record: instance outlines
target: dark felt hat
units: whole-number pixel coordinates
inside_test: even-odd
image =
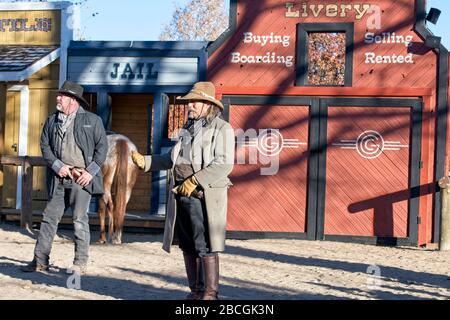
[[[81,105],[88,107],[89,107],[89,103],[83,98],[83,91],[84,91],[83,87],[78,84],[68,80],[66,81],[65,81],[61,88],[60,87],[59,93],[73,97],[77,99]]]

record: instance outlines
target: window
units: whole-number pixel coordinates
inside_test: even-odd
[[[176,97],[180,95],[169,95],[168,117],[167,132],[167,139],[174,139],[178,137],[179,130],[183,127],[184,123],[187,121],[188,113],[188,108],[187,104],[180,104],[180,102],[177,102]]]
[[[326,24],[322,23],[316,24],[297,24],[297,67],[296,86],[352,86],[352,81],[353,40],[353,23],[348,23]]]
[[[308,85],[330,85],[341,86],[345,85],[345,33],[340,32],[322,33],[318,33],[308,33]]]

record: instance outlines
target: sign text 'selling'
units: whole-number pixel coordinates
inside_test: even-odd
[[[286,5],[286,10],[285,17],[290,18],[307,18],[311,16],[318,18],[322,14],[328,17],[337,17],[346,18],[349,12],[351,13],[355,12],[355,20],[361,20],[365,15],[370,13],[371,4],[330,4],[326,5],[318,4],[319,5],[313,4],[308,5],[308,4],[304,2],[298,7],[294,2],[287,2]]]

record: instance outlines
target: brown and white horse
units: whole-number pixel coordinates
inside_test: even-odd
[[[131,195],[131,193],[137,178],[139,169],[133,162],[131,158],[131,151],[137,151],[136,146],[126,136],[119,134],[112,134],[107,136],[108,144],[108,151],[106,160],[102,167],[104,187],[104,194],[99,200],[99,209],[98,211],[101,229],[99,243],[106,243],[105,216],[108,215],[109,225],[108,227],[109,239],[113,244],[120,244],[122,239],[122,233],[125,215],[126,207]]]

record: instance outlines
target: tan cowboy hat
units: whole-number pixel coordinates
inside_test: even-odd
[[[224,106],[220,101],[215,98],[215,85],[211,82],[196,82],[193,87],[189,93],[182,97],[177,97],[178,100],[194,100],[207,101],[212,103],[219,107],[223,112]]]

